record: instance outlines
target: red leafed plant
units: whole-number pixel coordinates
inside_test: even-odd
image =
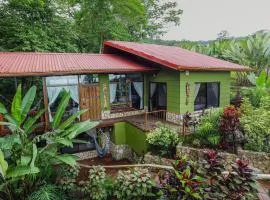
[[[204,190],[205,195],[204,199],[223,199],[238,200],[250,198],[250,199],[254,199],[254,194],[255,196],[257,191],[254,186],[255,182],[254,178],[252,174],[252,170],[249,166],[249,161],[246,159],[237,159],[235,164],[231,165],[232,169],[227,175],[223,175],[224,170],[225,172],[224,160],[219,154],[219,153],[213,150],[204,150],[204,157],[203,166],[202,166],[205,170],[205,177],[208,181],[208,186]]]
[[[226,146],[228,149],[228,144],[232,144],[234,152],[236,149],[235,144],[236,136],[235,134],[238,129],[239,131],[240,123],[240,119],[239,121],[240,113],[234,106],[227,106],[229,107],[225,107],[224,110],[223,115],[221,116],[219,128],[222,135],[222,142],[220,143],[224,144],[223,147]]]

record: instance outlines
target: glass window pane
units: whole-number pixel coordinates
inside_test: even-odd
[[[142,109],[143,107],[143,78],[142,74],[111,74],[109,75],[110,85],[110,103],[115,106],[121,105],[122,106],[123,105],[128,108],[132,107],[138,109]]]
[[[77,85],[78,83],[78,76],[53,76],[51,77],[46,77],[46,82],[47,86],[52,86],[73,85]]]
[[[195,98],[194,107],[195,111],[200,110],[202,110],[206,108],[206,101],[207,103],[206,96],[206,83],[199,83],[195,84]]]
[[[143,75],[139,73],[135,73],[137,74],[127,74],[127,79],[130,81],[134,82],[138,82],[143,81]]]
[[[207,108],[214,107],[219,107],[219,83],[208,83],[207,86]]]
[[[78,112],[79,108],[79,104],[76,102],[71,98],[70,97],[69,103],[64,113],[63,119],[65,120],[66,119],[71,116],[77,112]],[[55,101],[50,105],[50,110],[52,114],[52,119],[54,115],[57,110],[64,95],[66,91],[63,89],[62,89]]]
[[[99,79],[97,74],[90,74],[88,75],[81,75],[80,78],[80,83],[83,84],[94,84],[99,82]]]

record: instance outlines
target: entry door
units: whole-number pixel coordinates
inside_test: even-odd
[[[99,85],[93,84],[94,85],[91,84],[87,85],[80,85],[80,108],[83,109],[88,109],[88,111],[84,113],[81,117],[81,120],[84,121],[89,119],[92,120],[98,120],[101,118],[101,114],[100,95],[100,90]]]
[[[149,109],[150,111],[167,110],[167,87],[166,83],[156,83],[152,82],[151,84],[150,82],[150,92],[149,97],[150,95],[149,102],[150,107]]]

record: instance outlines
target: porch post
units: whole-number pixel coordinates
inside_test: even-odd
[[[49,121],[48,106],[48,98],[47,93],[46,82],[45,77],[42,77],[43,85],[43,96],[44,100],[45,116],[45,130],[48,130],[49,128]]]

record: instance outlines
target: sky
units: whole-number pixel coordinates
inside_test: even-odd
[[[180,40],[184,39],[191,40],[211,40],[217,38],[217,34],[223,30],[227,30],[229,32],[229,36],[234,36],[236,37],[249,35],[259,30],[270,30],[270,0],[174,0],[178,2],[178,7],[182,9],[183,13],[181,19],[181,24],[179,27],[171,26],[168,27],[168,33],[163,36],[162,39],[171,40]]]

